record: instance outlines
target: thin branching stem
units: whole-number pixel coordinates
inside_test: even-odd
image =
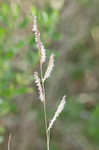
[[[46,132],[47,146],[47,150],[49,150],[49,138],[50,140],[49,135],[49,131],[46,129],[48,129],[47,120],[46,105],[46,100],[45,93],[45,89],[43,79],[42,66],[42,62],[40,62],[40,68],[41,78],[43,91],[44,97],[43,106],[44,112],[44,116],[45,124]]]

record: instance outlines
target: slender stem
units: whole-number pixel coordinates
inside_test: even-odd
[[[47,150],[49,150],[49,135],[47,129],[47,123],[46,110],[46,106],[45,101],[43,107],[44,105],[44,112],[45,120],[46,132],[47,144]]]
[[[49,134],[47,128],[48,128],[47,124],[47,120],[46,107],[46,102],[45,93],[45,89],[43,80],[42,67],[42,63],[40,61],[40,66],[41,78],[43,91],[44,97],[43,107],[44,111],[44,116],[45,124],[46,132],[47,146],[47,150],[49,150]]]
[[[9,134],[8,143],[8,150],[10,150],[11,138],[11,134]]]
[[[48,141],[48,145],[50,145],[50,130],[48,131],[47,129],[48,135],[48,139],[49,137]]]

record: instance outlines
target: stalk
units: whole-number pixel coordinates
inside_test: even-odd
[[[40,62],[40,68],[41,78],[43,91],[44,97],[43,105],[44,115],[45,124],[46,134],[46,138],[47,146],[47,150],[49,150],[49,138],[50,140],[49,135],[49,131],[46,129],[48,129],[47,120],[47,116],[46,107],[46,103],[45,90],[43,79],[42,66],[42,62]]]

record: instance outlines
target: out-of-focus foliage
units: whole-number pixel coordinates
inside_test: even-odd
[[[86,134],[91,140],[92,141],[95,143],[99,144],[98,142],[99,138],[99,107],[98,105],[89,117],[89,119],[87,123],[87,128],[85,129],[86,133]]]
[[[83,135],[92,143],[98,145],[99,137],[99,91],[98,80],[99,82],[98,72],[97,68],[99,65],[99,61],[98,46],[99,46],[97,41],[99,40],[98,36],[97,36],[99,28],[99,27],[95,25],[90,30],[90,35],[88,40],[86,43],[85,41],[77,44],[73,49],[72,51],[68,52],[67,61],[68,65],[67,63],[66,75],[69,82],[67,82],[67,89],[69,89],[70,97],[71,98],[67,100],[69,101],[66,108],[66,110],[63,114],[67,124],[71,122],[75,124],[75,123],[79,122],[82,129],[82,135]],[[93,45],[92,47],[93,43],[95,44],[94,47]],[[73,98],[70,96],[73,95]]]

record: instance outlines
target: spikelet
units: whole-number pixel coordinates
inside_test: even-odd
[[[53,69],[54,65],[54,54],[51,54],[49,61],[48,66],[43,79],[43,83],[49,76],[50,78],[50,75]]]
[[[37,31],[37,21],[36,16],[34,16],[33,25],[32,31],[35,32]]]
[[[38,72],[34,72],[34,77],[37,88],[38,87],[40,99],[42,103],[44,100],[44,96],[42,88],[40,81],[40,79],[38,75]]]
[[[50,122],[48,129],[48,131],[51,129],[55,121],[60,114],[64,108],[64,106],[66,102],[65,100],[66,96],[63,96],[63,97],[57,109],[57,111],[56,111],[54,116]]]
[[[41,56],[40,61],[42,64],[46,61],[46,51],[43,44],[40,39],[40,33],[38,29],[37,20],[35,15],[34,17],[34,21],[32,30],[35,34],[35,41],[36,39],[37,46],[40,52],[40,58]]]
[[[42,42],[40,42],[40,46],[41,52],[40,50],[41,59],[40,60],[42,64],[46,61],[46,51]]]

